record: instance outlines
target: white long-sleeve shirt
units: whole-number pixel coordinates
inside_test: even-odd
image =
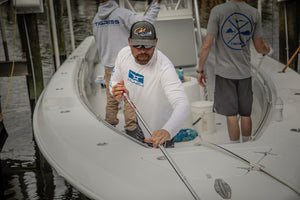
[[[163,129],[167,130],[170,134],[172,139],[176,135],[186,120],[190,112],[189,103],[182,84],[177,75],[175,68],[169,59],[163,54],[159,50],[155,50],[152,59],[145,65],[141,65],[136,63],[129,46],[127,46],[120,51],[117,57],[113,74],[112,75],[110,83],[110,92],[113,86],[123,80],[126,88],[129,92],[129,96],[152,131]],[[143,127],[142,128],[147,138],[148,136]]]

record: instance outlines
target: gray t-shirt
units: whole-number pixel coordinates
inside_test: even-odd
[[[216,6],[212,9],[209,20],[207,29],[207,33],[216,36],[216,63],[215,74],[230,79],[242,79],[251,77],[250,50],[250,42],[252,38],[262,38],[262,31],[260,17],[257,10],[244,2],[229,1],[229,2]]]

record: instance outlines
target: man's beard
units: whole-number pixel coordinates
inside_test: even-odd
[[[135,58],[138,64],[139,63],[141,65],[145,65],[149,62],[152,57],[153,53],[150,55],[143,53],[144,54],[139,54],[135,56]]]

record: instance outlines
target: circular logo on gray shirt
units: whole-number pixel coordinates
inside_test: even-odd
[[[229,16],[227,18],[224,22],[221,29],[221,34],[223,42],[231,49],[236,50],[241,50],[243,47],[247,45],[251,38],[252,37],[253,27],[251,20],[245,15],[241,13],[235,13],[237,12],[233,13]]]

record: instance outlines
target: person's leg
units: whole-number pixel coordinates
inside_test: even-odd
[[[106,109],[105,121],[112,125],[117,125],[119,122],[118,117],[117,119],[118,107],[118,101],[114,99],[112,95],[110,94],[109,87],[109,83],[113,69],[105,69],[105,76],[104,76],[106,87],[106,94],[107,98]]]
[[[127,101],[123,101],[125,102],[124,105],[124,109],[125,125],[125,130],[129,131],[133,131],[133,130],[137,129],[137,117],[135,112],[131,107]]]
[[[240,140],[240,130],[237,116],[229,116],[225,117],[227,118],[227,126],[229,134],[230,140],[234,142],[236,142]]]
[[[251,117],[245,117],[241,116],[241,126],[242,138],[243,142],[245,142],[249,140],[250,140],[251,135],[252,131],[252,121]]]
[[[238,142],[240,137],[240,130],[238,121],[237,117],[238,111],[238,102],[237,91],[236,87],[237,81],[235,80],[228,79],[221,77],[217,75],[216,78],[215,84],[214,105],[214,111],[218,113],[226,116],[227,122],[227,127],[230,139],[233,142]]]
[[[252,131],[252,121],[251,116],[253,100],[252,83],[251,78],[246,78],[248,79],[243,79],[239,81],[238,93],[239,97],[239,113],[241,117],[241,125],[242,141],[244,142],[250,140],[251,135]]]

